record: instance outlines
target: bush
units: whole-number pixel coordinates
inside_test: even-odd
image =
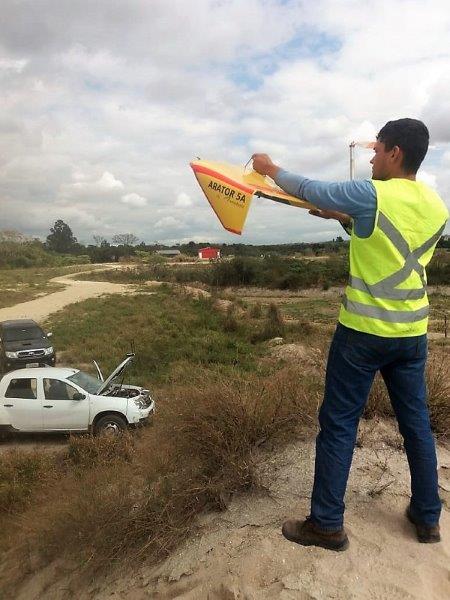
[[[56,257],[46,251],[40,242],[27,242],[23,243],[13,242],[0,242],[0,268],[5,269],[39,267],[51,266],[59,264]]]
[[[239,325],[235,315],[235,308],[231,303],[227,308],[223,322],[223,330],[228,333],[233,333],[238,331]]]
[[[27,504],[32,494],[35,490],[37,486],[47,480],[51,474],[51,468],[52,462],[50,458],[43,454],[37,452],[31,453],[14,450],[3,454],[0,463],[0,514],[17,512],[23,509]]]
[[[440,435],[448,435],[450,432],[450,383],[448,375],[449,371],[449,362],[448,357],[443,353],[430,356],[428,361],[427,370],[427,381],[428,401],[430,412],[430,416],[433,429]]]
[[[263,327],[261,331],[253,336],[252,340],[254,343],[272,339],[276,337],[283,337],[285,333],[285,326],[279,308],[275,303],[271,303],[268,308],[266,318],[263,324]]]
[[[429,408],[431,424],[434,431],[440,435],[448,435],[450,432],[450,383],[448,379],[448,372],[449,368],[448,359],[445,354],[430,354],[428,359],[426,376],[427,378],[427,400]],[[377,374],[372,387],[364,413],[365,418],[390,416],[394,416],[394,412],[392,408],[386,387],[381,376]]]
[[[131,462],[134,455],[135,447],[135,437],[128,432],[116,437],[109,437],[105,436],[95,437],[91,435],[77,436],[72,436],[69,441],[68,452],[68,458],[71,464],[82,469],[86,469],[101,465],[107,465],[112,462],[119,460],[120,461]]]
[[[256,302],[256,303],[252,305],[249,311],[249,316],[254,319],[258,319],[261,318],[262,314],[262,306],[260,302]]]

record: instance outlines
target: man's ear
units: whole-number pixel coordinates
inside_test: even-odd
[[[401,165],[403,162],[403,152],[401,148],[399,146],[395,145],[390,152],[392,161],[397,163]]]

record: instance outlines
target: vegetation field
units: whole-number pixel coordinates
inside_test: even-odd
[[[0,596],[12,599],[24,572],[45,567],[56,560],[63,561],[81,576],[144,559],[154,563],[168,555],[196,529],[196,516],[204,511],[224,509],[233,493],[259,488],[254,466],[256,452],[261,445],[280,447],[293,437],[314,435],[317,410],[322,396],[327,350],[337,316],[340,288],[291,290],[263,289],[254,286],[223,288],[211,287],[212,296],[196,298],[172,282],[156,288],[146,285],[147,271],[131,270],[98,273],[91,277],[138,283],[136,295],[107,296],[74,304],[53,315],[46,325],[52,329],[60,363],[93,371],[92,360],[97,359],[106,375],[128,352],[133,350],[137,356],[124,381],[148,386],[158,406],[153,425],[113,440],[88,436],[73,436],[60,454],[16,450],[3,453],[0,474],[0,514],[2,554]],[[428,377],[432,424],[438,435],[450,435],[450,385],[448,381],[449,355],[441,339],[432,343]],[[365,417],[393,416],[383,383],[377,379],[366,410]],[[438,310],[446,310],[445,289],[430,295]],[[276,337],[284,338],[280,346],[269,341]]]
[[[75,304],[54,315],[49,323],[62,360],[65,364],[86,365],[91,369],[94,358],[105,371],[110,371],[122,360],[127,352],[134,351],[137,356],[128,375],[139,383],[146,386],[177,380],[185,370],[185,376],[191,378],[193,370],[208,369],[250,371],[255,369],[255,358],[261,352],[251,343],[252,331],[257,324],[244,320],[227,331],[227,315],[215,310],[211,299],[195,299],[175,292],[170,287],[161,286],[156,291],[129,296],[116,295]]]
[[[273,359],[264,339],[282,332],[283,324],[276,309],[255,315],[251,309],[223,307],[216,299],[195,299],[174,289],[162,286],[156,293],[121,297],[116,295],[71,305],[56,315],[49,321],[62,362],[88,369],[94,357],[106,372],[116,365],[131,348],[138,356],[126,379],[149,387],[158,405],[154,426],[112,442],[88,437],[73,438],[63,454],[52,457],[48,453],[15,451],[4,454],[0,479],[0,521],[2,525],[3,571],[0,575],[6,595],[24,574],[13,565],[29,563],[44,565],[58,557],[65,557],[81,568],[99,568],[133,557],[162,559],[195,528],[195,516],[200,511],[224,508],[231,493],[255,486],[252,454],[259,445],[275,436],[279,440],[311,426],[322,387],[322,356],[315,358],[318,368],[313,369]]]

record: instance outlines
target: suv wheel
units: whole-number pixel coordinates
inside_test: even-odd
[[[126,420],[122,417],[118,415],[114,414],[102,416],[96,423],[94,429],[94,435],[101,435],[109,437],[114,437],[121,434],[125,430],[127,426]]]

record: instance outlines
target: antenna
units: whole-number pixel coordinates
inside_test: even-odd
[[[356,141],[352,141],[349,145],[349,168],[350,180],[353,180],[355,175],[355,165],[354,150],[356,145]]]

